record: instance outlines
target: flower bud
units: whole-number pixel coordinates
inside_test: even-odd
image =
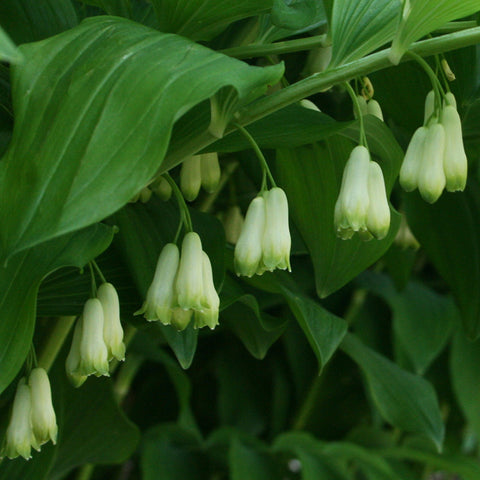
[[[174,301],[174,290],[180,255],[177,245],[170,243],[165,245],[161,252],[157,262],[155,274],[152,283],[148,289],[146,299],[141,309],[134,313],[135,315],[142,314],[149,321],[161,320],[162,324],[167,325],[171,323],[172,308]]]
[[[244,219],[239,206],[236,205],[229,208],[224,215],[222,219],[226,237],[226,241],[234,245],[237,243],[243,227]]]
[[[219,307],[220,301],[213,282],[213,277],[211,264],[208,255],[203,251],[202,268],[203,278],[204,300],[205,308],[201,311],[195,311],[195,328],[202,328],[203,326],[207,326],[213,330],[218,324]]]
[[[163,201],[168,201],[172,194],[172,188],[167,180],[161,175],[151,186],[152,191]]]
[[[450,105],[457,109],[457,104],[456,99],[452,92],[447,92],[445,96],[445,103],[446,105]]]
[[[360,95],[357,95],[357,100],[360,111],[362,116],[367,115],[368,113],[368,108],[367,103],[364,97]],[[354,109],[354,115],[356,119],[357,117],[357,111],[355,107]]]
[[[433,115],[435,107],[435,94],[433,90],[431,90],[427,95],[425,101],[424,120],[424,124],[425,126],[432,115]]]
[[[453,105],[448,105],[443,109],[441,123],[445,130],[445,147],[443,164],[446,180],[446,188],[448,192],[463,191],[465,187],[467,178],[468,165],[463,143],[461,120],[457,111]]]
[[[36,368],[32,370],[29,379],[29,383],[31,391],[32,409],[32,424],[33,432],[38,443],[41,445],[51,440],[53,444],[56,444],[58,429],[56,421],[56,417],[52,402],[50,382],[46,371],[42,368]]]
[[[418,178],[420,169],[423,161],[425,140],[428,131],[427,127],[420,127],[415,132],[409,144],[400,171],[399,181],[403,189],[408,192],[412,191],[418,187]]]
[[[104,321],[103,308],[100,300],[93,298],[87,301],[84,307],[82,318],[82,335],[80,343],[80,356],[79,373],[83,375],[109,376],[108,352],[103,335]]]
[[[338,235],[343,239],[350,238],[354,232],[367,230],[366,219],[369,206],[368,187],[368,181],[370,157],[369,150],[365,147],[360,145],[354,148],[345,166],[343,174],[341,189],[335,207],[335,224]]]
[[[307,109],[313,110],[319,112],[320,112],[320,109],[311,101],[307,99],[303,99],[299,101],[300,106],[301,106]]]
[[[262,243],[265,225],[265,201],[263,197],[256,197],[250,204],[247,211],[243,228],[235,248],[234,257],[235,270],[238,276],[241,275],[251,277],[256,274],[262,258]]]
[[[377,100],[371,99],[367,104],[367,113],[376,117],[382,121],[384,121],[382,110]]]
[[[140,192],[139,199],[141,203],[147,203],[150,199],[152,195],[152,192],[149,187],[144,187]]]
[[[379,240],[383,239],[388,233],[390,225],[390,209],[388,203],[385,187],[384,179],[382,170],[378,163],[371,161],[369,165],[368,186],[369,205],[367,215],[367,229],[373,236]]]
[[[32,416],[32,404],[31,391],[30,387],[26,384],[23,378],[18,384],[14,400],[10,422],[6,431],[4,451],[5,455],[11,459],[21,456],[27,460],[31,459],[31,447],[39,450],[40,448],[33,432],[31,414]]]
[[[116,358],[119,362],[125,360],[125,345],[123,341],[124,334],[120,319],[120,311],[118,295],[113,285],[109,283],[104,283],[98,288],[97,297],[102,304],[104,317],[103,336],[108,352],[108,359]]]
[[[177,301],[179,306],[185,310],[191,309],[200,310],[203,308],[203,289],[202,254],[203,252],[200,238],[196,232],[190,232],[185,235],[182,244],[182,248],[176,283]]]
[[[200,154],[186,158],[182,163],[180,175],[180,184],[182,193],[187,201],[194,201],[198,195],[201,185],[202,180],[201,173],[201,169]]]
[[[262,262],[267,270],[272,271],[277,268],[291,271],[290,262],[290,257],[291,239],[289,230],[288,207],[288,202],[285,192],[280,188],[276,187],[264,193],[265,203],[265,224],[262,242]]]
[[[445,131],[443,126],[438,122],[428,128],[425,140],[422,164],[419,172],[418,181],[418,188],[423,199],[430,203],[434,203],[440,196],[445,186],[446,182],[443,166],[443,160],[445,148]]]
[[[219,184],[221,176],[221,171],[218,158],[218,154],[215,152],[208,153],[200,155],[201,169],[201,183],[204,189],[209,193],[214,192],[217,188]]]
[[[72,343],[70,351],[67,357],[65,367],[67,376],[74,387],[77,388],[81,386],[86,380],[87,376],[79,373],[80,357],[80,347],[82,335],[82,326],[83,320],[81,317],[76,323],[73,335]]]

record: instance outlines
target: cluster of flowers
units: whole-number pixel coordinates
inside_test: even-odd
[[[192,201],[196,199],[202,186],[209,194],[215,191],[219,183],[221,175],[221,171],[218,159],[218,154],[215,152],[210,153],[195,155],[185,159],[182,164],[180,174],[180,184],[183,195],[187,201]]]
[[[277,268],[291,271],[290,258],[291,239],[289,230],[288,215],[288,202],[284,191],[280,188],[275,187],[258,196],[249,204],[243,227],[235,247],[234,256],[234,262],[237,275],[251,277],[256,274],[260,275],[267,271],[272,271]]]
[[[181,256],[177,245],[170,243],[163,248],[158,260],[154,277],[147,293],[146,299],[142,307],[136,314],[143,314],[148,321],[159,321],[165,325],[171,325],[180,330],[185,329],[194,316],[194,328],[200,328],[206,326],[213,330],[218,323],[219,307],[220,301],[213,282],[212,268],[208,255],[203,251],[200,238],[196,232],[190,232],[185,235],[182,244]]]
[[[125,357],[125,345],[123,341],[124,332],[121,324],[118,295],[114,287],[109,283],[103,283],[98,289],[96,298],[89,299],[85,304],[82,315],[76,324],[70,351],[66,361],[66,373],[75,387],[81,386],[90,375],[103,376],[109,376],[109,361],[114,360],[123,361]]]
[[[50,383],[46,371],[42,368],[36,368],[31,371],[27,382],[24,377],[19,381],[14,399],[10,421],[6,432],[5,441],[2,453],[11,459],[21,456],[27,460],[31,458],[31,448],[40,451],[42,445],[51,440],[53,444],[56,444],[57,433],[58,429],[56,421],[56,417],[52,402]]]
[[[452,93],[447,93],[443,102],[431,91],[426,97],[424,125],[416,130],[409,145],[400,172],[400,184],[408,192],[418,189],[423,199],[430,203],[434,203],[440,196],[445,188],[450,192],[464,190],[466,184],[468,165],[463,143],[461,121],[457,111],[455,98]],[[435,109],[435,102],[441,105],[438,116]]]
[[[354,148],[344,168],[340,192],[335,206],[334,217],[334,222],[337,234],[341,239],[350,239],[356,231],[363,240],[369,240],[373,237],[380,240],[387,235],[390,225],[390,211],[387,198],[383,174],[380,166],[375,162],[371,160],[369,150],[361,145]]]

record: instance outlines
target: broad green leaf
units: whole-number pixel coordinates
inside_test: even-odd
[[[249,125],[247,129],[261,148],[291,148],[302,145],[310,144],[324,139],[346,128],[349,124],[345,122],[337,122],[327,115],[298,105],[291,105]],[[213,143],[207,149],[208,151],[231,152],[250,148],[250,144],[240,132],[236,131]]]
[[[1,26],[0,28],[0,60],[5,61],[11,63],[19,63],[23,58],[21,54],[6,32],[4,30]]]
[[[80,0],[81,2],[86,4],[95,6],[100,8],[108,14],[128,18],[132,18],[132,4],[131,0]]]
[[[175,33],[196,40],[209,40],[224,30],[227,26],[235,21],[269,11],[272,6],[273,0],[244,0],[240,2],[235,2],[224,0],[152,0],[161,31]]]
[[[239,100],[260,95],[269,82],[277,81],[283,71],[283,65],[260,68],[224,56],[179,36],[159,33],[130,21],[115,17],[95,17],[86,20],[79,26],[49,39],[20,47],[26,61],[13,70],[12,93],[16,118],[12,140],[2,163],[0,204],[1,218],[1,257],[5,259],[15,252],[40,242],[94,223],[119,209],[148,182],[162,163],[174,122],[195,105],[207,99],[222,87],[229,86],[237,90]],[[15,210],[16,216],[7,215]]]
[[[274,0],[271,15],[271,20],[274,25],[281,28],[297,31],[301,31],[305,28],[312,24],[312,18],[314,22],[325,19],[325,11],[322,2],[315,0]]]
[[[49,480],[58,480],[64,477],[66,473],[78,466],[88,463],[105,465],[124,462],[134,451],[139,440],[139,432],[136,426],[131,423],[120,409],[113,395],[110,380],[91,378],[79,389],[72,388],[64,374],[63,363],[57,368],[61,381],[55,387],[61,389],[60,405],[56,404],[57,412],[61,412],[59,420],[59,434],[58,445],[56,449],[56,461],[49,476]]]
[[[317,358],[320,372],[334,353],[345,336],[347,329],[347,323],[342,319],[329,312],[316,302],[300,294],[294,292],[286,288],[282,289],[288,304],[305,334]]]
[[[480,298],[477,294],[480,288],[480,227],[477,220],[480,214],[480,189],[476,181],[471,179],[464,193],[444,193],[435,204],[429,205],[421,199],[419,195],[415,193],[405,195],[405,204],[408,222],[415,236],[418,240],[437,270],[450,287],[459,307],[464,327],[468,335],[472,338],[477,338],[480,333]]]
[[[436,394],[431,384],[421,377],[410,373],[402,369],[388,359],[368,348],[352,334],[347,334],[341,348],[358,364],[365,376],[371,397],[378,410],[384,419],[395,427],[408,432],[421,433],[431,440],[439,450],[441,450],[444,437],[444,427]]]
[[[78,24],[77,14],[71,0],[2,0],[0,3],[0,23],[16,44],[38,41],[57,34],[74,27]]]
[[[390,59],[394,64],[398,64],[403,55],[412,43],[450,21],[464,17],[480,11],[480,2],[477,0],[464,0],[460,2],[456,0],[411,0],[405,3],[402,14],[402,18],[393,41],[390,53]]]
[[[0,353],[0,393],[8,386],[20,369],[30,349],[35,325],[36,311],[36,298],[40,283],[46,275],[64,266],[75,266],[80,268],[105,250],[112,240],[113,233],[112,229],[104,225],[98,224],[77,232],[65,235],[14,255],[0,270],[0,315],[2,319],[0,326],[0,344],[3,346]]]
[[[206,460],[197,438],[191,432],[173,424],[166,424],[158,426],[146,432],[142,441],[140,466],[143,480],[207,480],[209,476]]]
[[[399,225],[399,216],[393,211],[389,235],[381,241],[364,242],[355,236],[350,240],[341,240],[336,235],[333,222],[335,204],[339,193],[343,169],[354,144],[346,139],[336,136],[328,140],[323,144],[316,144],[295,149],[282,149],[277,152],[276,171],[279,185],[286,190],[292,220],[298,229],[311,255],[315,272],[317,293],[322,298],[329,295],[343,286],[381,257],[392,243]],[[372,141],[372,151],[381,154],[380,163],[386,179],[387,192],[390,192],[401,162],[401,150],[392,138],[391,133],[383,135],[387,128],[379,122],[369,122],[375,128],[376,140],[369,136]],[[383,139],[385,144],[377,152],[373,147]],[[347,135],[355,135],[352,129]]]
[[[478,388],[480,377],[479,365],[480,359],[480,341],[470,342],[460,331],[455,337],[452,346],[450,360],[451,378],[455,394],[457,401],[461,408],[469,425],[476,435],[480,435],[480,412],[478,408],[480,397],[480,392]]]
[[[457,310],[451,298],[438,294],[420,282],[409,282],[403,291],[397,291],[393,283],[387,276],[366,271],[360,278],[360,284],[381,297],[391,306],[393,313],[393,326],[396,337],[400,343],[416,373],[423,374],[444,348],[452,332],[452,328],[459,320]]]
[[[248,478],[250,480],[278,480],[280,477],[280,470],[279,465],[276,465],[272,456],[264,449],[256,448],[252,445],[247,445],[238,438],[234,438],[231,444],[229,454],[230,480],[244,480]]]
[[[174,200],[166,203],[153,196],[147,204],[129,204],[112,217],[111,222],[117,225],[120,230],[115,239],[115,245],[127,265],[136,287],[144,299],[153,278],[158,257],[165,244],[173,241],[180,220],[178,210],[174,205]],[[203,248],[211,259],[214,281],[218,290],[221,285],[225,274],[224,259],[224,252],[225,240],[223,227],[217,219],[210,215],[191,211],[194,229],[200,236]],[[159,335],[163,335],[173,350],[183,368],[188,368],[192,362],[197,344],[198,331],[190,328],[178,333],[173,327],[156,324],[159,331]]]
[[[337,66],[360,58],[387,43],[393,38],[400,14],[401,4],[400,0],[335,0],[333,6],[331,25],[332,51],[332,60],[329,67]]]

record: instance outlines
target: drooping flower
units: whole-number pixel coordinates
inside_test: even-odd
[[[367,113],[376,117],[382,121],[384,120],[383,113],[380,105],[378,101],[373,99],[370,99],[367,103]]]
[[[226,241],[234,245],[236,244],[240,236],[243,226],[244,222],[244,218],[238,205],[234,205],[227,210],[222,216],[222,220],[225,232]]]
[[[368,184],[369,205],[367,213],[367,219],[366,224],[368,232],[372,234],[376,239],[380,240],[384,238],[388,233],[390,225],[390,209],[388,203],[386,192],[384,179],[382,170],[378,163],[371,161],[369,165]]]
[[[52,402],[51,389],[49,379],[46,371],[42,368],[34,368],[29,377],[29,384],[31,391],[31,400],[32,410],[31,415],[33,432],[39,445],[42,445],[50,440],[56,445],[57,434],[58,430],[55,413]]]
[[[108,350],[103,337],[104,321],[103,307],[100,301],[96,298],[90,298],[85,304],[82,317],[82,334],[80,344],[80,360],[78,370],[79,374],[88,376],[93,374],[97,376],[109,376],[108,354]]]
[[[210,153],[202,154],[200,158],[201,166],[201,184],[206,192],[210,193],[214,192],[217,188],[219,184],[221,176],[221,171],[217,153],[215,152]]]
[[[102,304],[104,320],[103,331],[103,338],[107,347],[108,355],[108,359],[116,358],[119,362],[125,360],[125,345],[123,341],[124,333],[120,319],[120,308],[118,295],[113,285],[109,283],[104,283],[98,288],[97,297]]]
[[[185,158],[182,164],[180,174],[180,185],[182,193],[187,201],[194,201],[197,197],[202,183],[200,154]]]
[[[8,458],[13,459],[21,456],[27,460],[31,459],[31,447],[39,451],[40,446],[36,440],[32,425],[32,399],[30,387],[26,384],[25,379],[21,379],[18,384],[13,404],[10,421],[6,431],[4,453]]]
[[[208,255],[204,252],[202,252],[202,267],[203,285],[204,305],[203,309],[195,312],[195,328],[202,328],[203,326],[207,326],[213,330],[218,325],[218,321],[220,300],[215,288],[213,281],[213,276],[211,264]]]
[[[418,186],[418,178],[420,169],[424,156],[424,147],[427,134],[427,127],[422,126],[416,130],[408,146],[400,171],[399,181],[403,189],[408,192],[415,190]]]
[[[87,375],[79,373],[80,359],[80,347],[82,336],[82,325],[83,321],[81,317],[75,325],[71,347],[68,355],[66,361],[65,367],[67,376],[74,387],[77,388],[81,386],[87,379]]]

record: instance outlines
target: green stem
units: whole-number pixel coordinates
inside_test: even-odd
[[[91,277],[91,292],[92,298],[95,298],[96,297],[97,289],[96,285],[95,274],[93,269],[92,262],[89,262],[89,266]]]
[[[63,344],[75,322],[75,316],[65,316],[57,318],[55,325],[51,331],[45,344],[38,358],[38,366],[43,368],[48,372],[55,360]]]
[[[261,150],[255,140],[245,128],[238,124],[234,124],[237,129],[244,135],[251,145],[255,153],[261,164],[264,171],[268,177],[273,187],[277,187],[275,181],[272,175],[267,162]],[[262,190],[264,189],[264,185],[262,185]]]
[[[360,127],[360,133],[359,144],[364,146],[368,148],[366,136],[365,132],[363,115],[359,104],[357,96],[354,91],[349,82],[345,82],[345,87],[351,98],[356,115],[359,121]]]
[[[209,212],[211,209],[215,201],[218,197],[227,183],[238,166],[238,162],[235,161],[228,164],[225,168],[223,172],[218,186],[216,190],[212,194],[208,195],[201,205],[199,207],[199,211],[204,212]]]
[[[177,200],[179,207],[180,213],[184,222],[187,231],[189,232],[193,231],[193,227],[189,211],[182,193],[176,183],[168,173],[164,173],[164,178],[168,181]]]
[[[89,480],[91,477],[93,473],[95,466],[92,464],[86,464],[80,469],[76,477],[76,480]]]
[[[130,354],[127,358],[124,363],[119,370],[118,374],[115,381],[113,390],[118,403],[121,404],[124,399],[128,393],[130,389],[132,383],[144,360],[142,356],[134,354]]]
[[[107,283],[106,279],[103,274],[101,270],[95,260],[92,260],[91,264],[92,263],[94,267],[101,279],[103,283]]]
[[[291,104],[298,102],[302,99],[327,89],[342,82],[348,81],[358,76],[363,76],[382,69],[393,67],[388,57],[389,49],[385,49],[347,64],[328,69],[324,72],[313,75],[279,91],[267,97],[263,97],[241,111],[237,120],[238,125],[245,126],[271,114]],[[480,42],[480,27],[475,27],[411,44],[410,50],[422,57],[428,56],[473,45]],[[168,155],[163,163],[160,173],[171,168],[179,163],[185,157],[200,151],[219,139],[211,135],[207,130],[183,142],[182,146]],[[230,133],[236,129],[232,127],[227,129],[226,134]],[[404,62],[409,61],[409,57],[405,57],[400,61]]]
[[[316,407],[318,400],[319,394],[321,390],[321,386],[325,377],[324,372],[315,376],[311,384],[310,388],[306,397],[300,408],[292,426],[292,430],[303,430],[307,426],[309,418]]]

